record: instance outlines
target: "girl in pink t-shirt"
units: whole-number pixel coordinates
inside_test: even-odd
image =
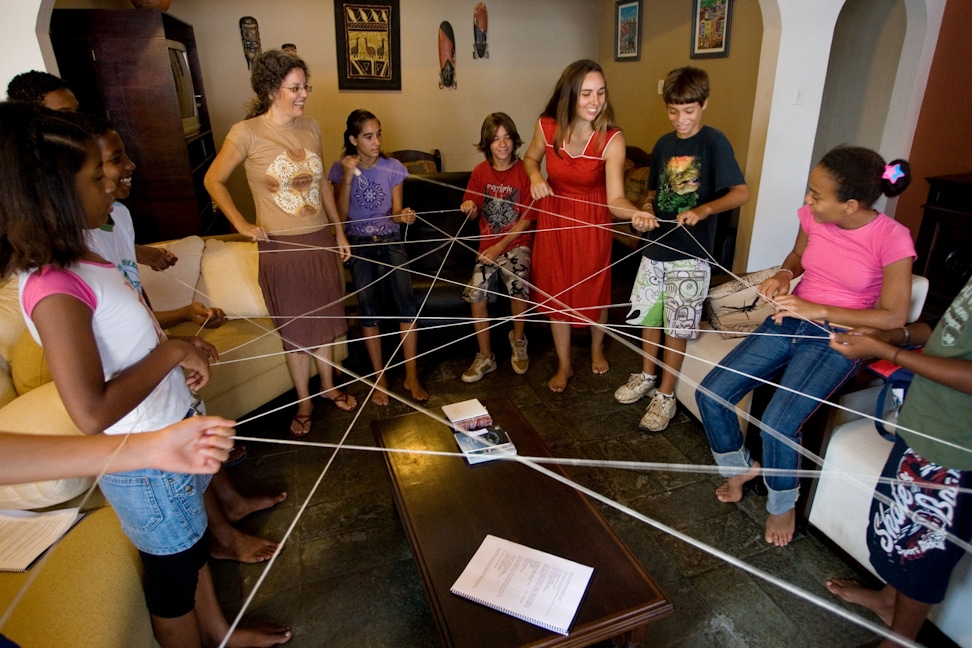
[[[825,399],[857,371],[858,363],[829,348],[830,325],[892,329],[904,325],[910,306],[911,274],[915,253],[909,230],[871,207],[880,195],[895,196],[911,182],[907,163],[899,159],[887,165],[875,151],[844,146],[828,152],[810,174],[804,206],[798,211],[801,226],[794,246],[775,275],[760,284],[759,293],[777,306],[777,311],[706,376],[695,396],[716,463],[728,480],[715,491],[720,502],[736,502],[742,498],[744,485],[758,475],[759,464],[748,454],[733,405],[763,381],[777,379],[784,388],[776,390],[762,418],[763,466],[795,471],[800,465],[800,453],[780,438],[800,443],[802,425]],[[765,540],[780,547],[790,543],[796,526],[794,508],[799,492],[799,480],[793,475],[771,475],[764,477],[768,490]],[[802,279],[791,295],[789,282],[798,275]]]

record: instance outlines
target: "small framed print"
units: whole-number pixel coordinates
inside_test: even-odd
[[[641,33],[641,12],[642,4],[641,0],[617,0],[615,15],[616,20],[614,61],[640,61]]]
[[[694,59],[729,57],[729,48],[732,0],[693,0],[692,35],[690,57]]]

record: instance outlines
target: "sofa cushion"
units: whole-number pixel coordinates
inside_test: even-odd
[[[0,285],[0,370],[10,372],[9,360],[12,350],[21,334],[26,328],[19,305],[18,298],[19,292],[17,280],[9,280]]]
[[[53,382],[49,382],[21,396],[0,409],[0,430],[16,433],[46,435],[83,434],[74,424],[64,407]],[[45,507],[66,502],[87,490],[93,482],[92,477],[55,480],[27,484],[0,486],[0,509],[14,509],[21,510]]]
[[[148,296],[153,308],[158,311],[166,311],[178,309],[194,301],[195,290],[200,274],[200,264],[204,248],[204,240],[197,236],[191,236],[179,240],[154,244],[155,246],[166,248],[179,258],[177,263],[163,271],[156,271],[147,266],[139,264],[139,274],[143,289]]]
[[[775,307],[770,303],[760,298],[756,290],[763,281],[778,272],[780,267],[777,266],[745,275],[736,279],[711,288],[705,301],[705,311],[712,328],[720,332],[725,339],[744,336],[748,332],[754,331],[767,317],[775,312]]]
[[[625,174],[624,189],[625,198],[637,207],[642,207],[647,189],[647,184],[650,168],[648,167],[638,167],[632,169]]]
[[[14,386],[18,395],[22,395],[52,380],[46,360],[45,352],[25,328],[11,354],[11,373]]]
[[[269,314],[258,281],[258,257],[257,244],[253,242],[226,241],[218,239],[208,239],[205,244],[205,249],[200,266],[200,275],[197,287],[199,294],[198,299],[208,307],[220,307],[230,319],[242,318],[268,318]]]

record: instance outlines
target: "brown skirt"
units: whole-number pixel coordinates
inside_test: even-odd
[[[344,282],[332,227],[328,226],[314,233],[294,236],[273,236],[270,241],[259,241],[259,283],[269,312],[282,339],[284,349],[316,348],[346,333],[348,328],[344,305]]]

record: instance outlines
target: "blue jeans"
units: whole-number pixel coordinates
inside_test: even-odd
[[[361,323],[365,327],[374,327],[379,325],[378,317],[381,313],[381,306],[388,303],[393,304],[395,315],[400,317],[402,322],[409,322],[415,319],[417,311],[410,274],[407,269],[408,258],[398,233],[382,236],[348,236],[354,257],[350,265],[351,272],[357,294]]]
[[[154,555],[168,555],[188,550],[202,538],[207,528],[207,517],[202,496],[211,479],[211,475],[195,475],[166,472],[154,469],[142,469],[133,471],[103,475],[98,484],[118,516],[124,533],[140,551]]]
[[[829,348],[829,331],[824,331],[816,324],[789,317],[779,326],[768,317],[755,333],[768,335],[751,335],[728,354],[719,367],[715,367],[703,380],[696,396],[703,424],[716,462],[724,476],[738,475],[754,463],[745,445],[735,411],[709,396],[710,392],[733,404],[762,383],[754,378],[773,379],[782,373],[778,383],[796,391],[776,390],[762,418],[763,425],[800,444],[803,424],[819,406],[819,402],[803,395],[826,399],[856,372],[860,361],[850,360]],[[768,493],[767,510],[775,516],[794,508],[799,492],[799,479],[795,476],[765,476]],[[800,467],[800,453],[764,429],[761,433],[764,467],[795,470]],[[741,375],[725,368],[733,369],[747,375]]]

